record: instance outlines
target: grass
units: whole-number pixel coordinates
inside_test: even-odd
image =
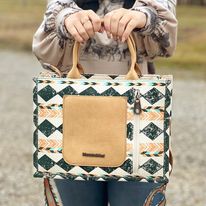
[[[32,37],[35,31],[38,27],[43,18],[43,14],[45,9],[46,0],[0,0],[0,23],[1,21],[0,28],[0,48],[6,48],[26,50],[31,50]]]
[[[168,59],[158,59],[157,64],[160,67],[169,67],[182,68],[189,69],[198,68],[202,70],[206,68],[206,26],[205,28],[206,22],[206,7],[190,6],[179,6],[177,10],[177,17],[179,22],[178,31],[178,42],[176,51],[173,57]]]
[[[170,67],[191,69],[196,68],[203,69],[206,65],[206,8],[202,7],[194,6],[178,6],[177,11],[177,17],[179,21],[178,41],[177,48],[175,55],[171,58],[167,59],[161,58],[156,61],[159,68],[164,68]],[[0,0],[0,48],[7,48],[21,50],[31,50],[32,37],[34,33],[40,24],[43,18],[43,14],[45,10],[46,0]]]

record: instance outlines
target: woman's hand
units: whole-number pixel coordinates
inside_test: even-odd
[[[75,40],[81,43],[85,42],[86,41],[90,38],[94,36],[95,32],[97,32],[101,31],[101,21],[100,17],[91,10],[83,10],[72,14],[65,19],[65,24],[66,28],[71,35],[75,38]]]
[[[129,10],[127,9],[122,8],[112,11],[105,15],[104,20],[104,26],[106,31],[109,38],[111,38],[111,34],[115,40],[120,40],[123,42],[128,38],[133,29],[138,28],[142,28],[145,26],[147,17],[146,16],[143,12]]]

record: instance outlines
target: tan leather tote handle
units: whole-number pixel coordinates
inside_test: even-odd
[[[137,55],[136,46],[134,39],[133,39],[132,35],[130,35],[127,41],[128,46],[131,56],[131,65],[129,70],[126,76],[126,79],[131,80],[135,80],[139,79],[139,76],[137,75],[141,75],[141,72],[139,67],[137,63],[136,64],[137,59]],[[78,55],[80,47],[80,43],[79,43],[76,41],[75,41],[73,49],[73,65],[71,69],[67,75],[67,78],[78,79],[82,78],[81,77],[80,71],[84,70],[83,69],[82,66],[80,69],[80,64],[78,64]]]

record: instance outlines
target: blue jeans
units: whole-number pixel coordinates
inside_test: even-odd
[[[143,206],[145,201],[150,193],[157,188],[161,186],[161,184],[150,183],[132,182],[117,182],[113,181],[107,182],[85,181],[75,181],[56,179],[55,181],[56,185],[64,206],[107,206],[109,201],[110,206]],[[151,206],[158,206],[160,202],[162,202],[165,198],[163,193],[158,192],[152,199],[152,202]]]

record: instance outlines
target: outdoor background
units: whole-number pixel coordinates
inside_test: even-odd
[[[41,66],[31,52],[32,37],[35,31],[40,24],[45,10],[46,0],[0,0],[0,206],[43,206],[43,194],[42,179],[32,179],[32,77],[38,74],[41,69]],[[174,74],[174,88],[173,117],[172,128],[173,132],[172,137],[174,160],[174,169],[167,192],[168,202],[167,206],[206,206],[206,197],[205,193],[206,189],[206,160],[205,156],[206,146],[206,78],[206,9],[206,0],[181,0],[182,4],[177,6],[177,17],[179,21],[178,43],[176,53],[171,59],[160,59],[156,60],[157,73]]]

